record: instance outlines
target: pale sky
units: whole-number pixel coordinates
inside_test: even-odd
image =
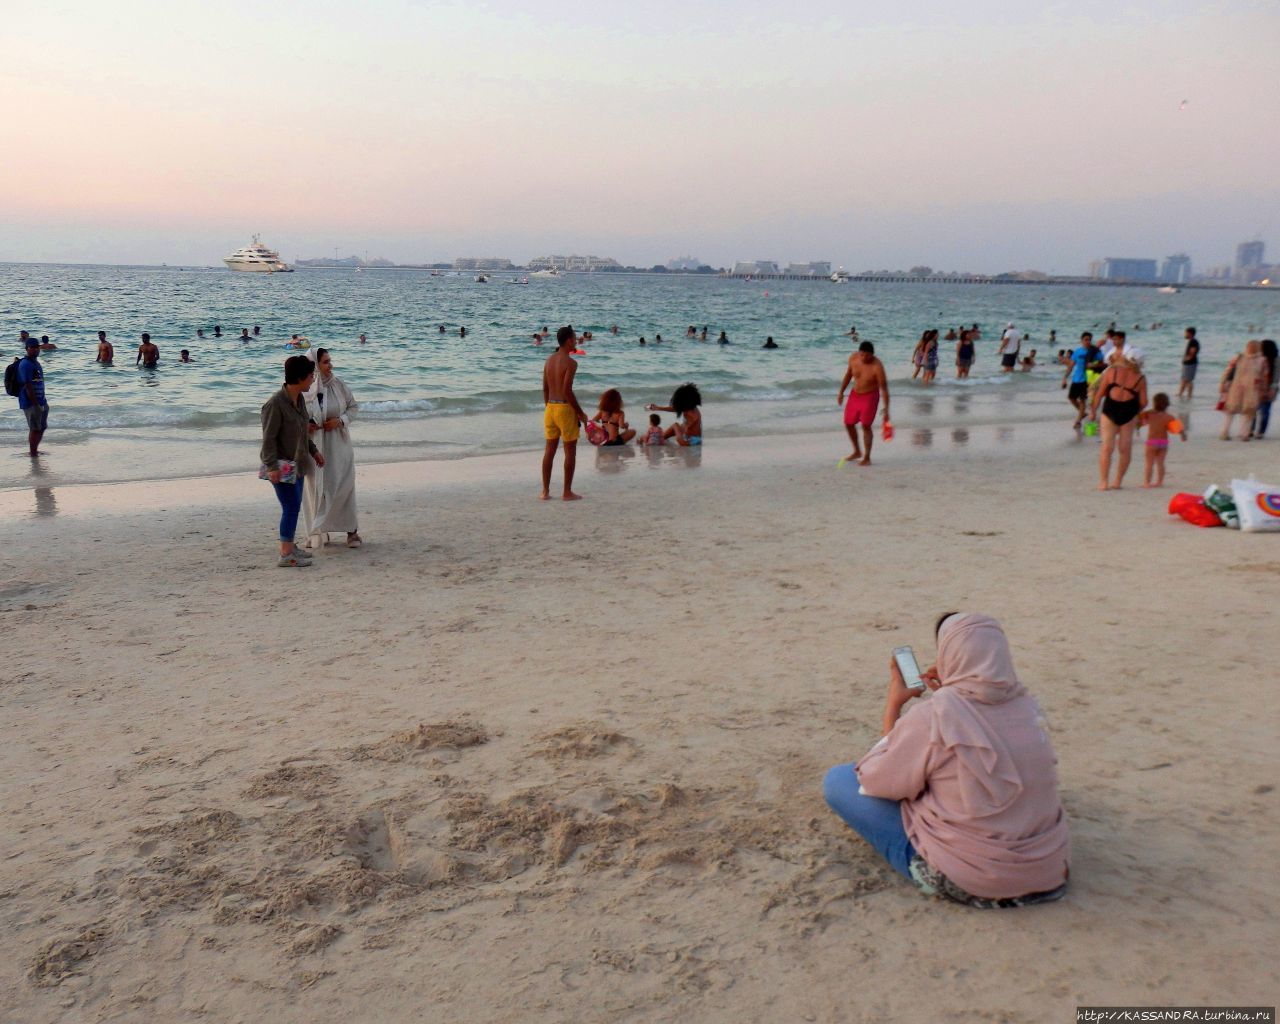
[[[0,168],[0,260],[214,264],[257,232],[287,258],[357,253],[409,262],[488,254],[522,260],[549,253],[593,253],[645,265],[688,253],[720,266],[738,259],[828,260],[854,270],[927,264],[941,270],[1082,272],[1091,257],[1191,254],[1197,270],[1231,259],[1237,241],[1264,237],[1270,260],[1280,260],[1280,118],[1275,107],[1280,66],[1280,6],[1277,2],[936,2],[612,2],[434,3],[403,0],[177,3],[154,0],[6,0],[1,21],[0,114],[8,142]]]

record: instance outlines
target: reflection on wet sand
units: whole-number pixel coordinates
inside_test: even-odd
[[[1014,427],[1010,426],[998,426],[996,432],[996,437],[999,442],[1011,442],[1014,438]]]
[[[962,447],[968,444],[970,437],[968,428],[954,428],[951,433],[952,443],[958,447]]]
[[[684,447],[671,444],[635,447],[627,445],[604,447],[596,447],[596,470],[607,475],[623,472],[638,454],[643,453],[646,457],[648,469],[656,469],[666,465],[675,468],[699,468],[701,461],[701,447]]]
[[[967,415],[970,410],[970,400],[971,396],[965,393],[960,393],[955,396],[954,403],[954,412],[958,415]]]
[[[31,463],[31,476],[36,483],[33,489],[35,504],[31,514],[43,517],[51,517],[57,514],[57,502],[53,487],[46,484],[39,484],[39,479],[48,476],[48,471],[42,464],[39,459],[33,459]]]
[[[917,413],[924,416],[931,416],[934,411],[934,400],[932,396],[926,396],[913,399],[913,412]]]
[[[34,489],[35,503],[33,514],[37,516],[50,517],[57,515],[57,502],[53,487],[42,486]]]
[[[605,474],[617,474],[627,468],[627,461],[635,457],[636,452],[631,445],[605,446],[596,447],[596,468],[598,472]]]
[[[924,448],[928,448],[932,446],[933,438],[933,429],[924,428],[913,430],[911,436],[911,444],[916,447]]]
[[[657,468],[665,463],[670,465],[674,468],[693,469],[700,467],[702,454],[702,447],[686,447],[675,445],[645,446],[645,452],[648,458],[650,468]]]

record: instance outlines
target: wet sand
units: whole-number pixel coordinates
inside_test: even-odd
[[[361,467],[362,551],[326,548],[308,570],[277,570],[271,557],[276,508],[265,485],[249,477],[0,491],[11,569],[0,590],[7,646],[0,787],[8,840],[0,883],[0,979],[8,1018],[21,1021],[668,1020],[1067,1020],[1076,1004],[1274,1003],[1275,715],[1280,550],[1276,537],[1197,529],[1164,516],[1169,494],[1275,466],[1274,444],[1175,443],[1164,493],[1142,491],[1139,464],[1121,493],[1097,494],[1094,449],[1056,427],[978,427],[958,442],[950,427],[877,445],[875,468],[837,470],[838,434],[710,441],[700,453],[582,453],[579,504],[537,502],[536,460],[527,455]],[[977,912],[924,900],[825,809],[820,792],[826,766],[861,755],[877,737],[890,648],[908,642],[929,659],[935,616],[954,607],[984,610],[1004,621],[1022,677],[1043,704],[1053,730],[1073,840],[1073,888],[1063,903],[1013,912]]]

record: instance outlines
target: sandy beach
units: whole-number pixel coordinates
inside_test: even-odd
[[[1205,422],[1189,444],[1174,444],[1165,491],[1144,492],[1138,463],[1121,492],[1097,494],[1094,449],[1069,442],[1064,426],[975,429],[963,444],[877,443],[874,468],[836,470],[841,433],[711,441],[700,454],[582,453],[579,505],[536,502],[536,455],[360,466],[363,549],[327,548],[306,571],[273,567],[274,498],[252,477],[0,491],[9,569],[0,587],[5,653],[0,788],[7,840],[0,877],[0,1002],[9,1021],[1067,1021],[1076,1005],[1276,1003],[1277,693],[1280,546],[1274,536],[1197,529],[1164,515],[1169,495],[1245,475],[1276,478],[1276,442],[1220,444]],[[878,736],[890,649],[904,643],[931,659],[933,620],[950,609],[983,610],[1004,622],[1021,675],[1050,718],[1073,840],[1072,889],[1063,903],[1014,911],[976,911],[925,900],[826,809],[820,789],[826,767],[862,755]]]

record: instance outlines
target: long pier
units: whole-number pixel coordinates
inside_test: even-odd
[[[856,274],[842,275],[839,282],[834,282],[829,276],[776,274],[740,274],[727,273],[716,276],[726,279],[749,281],[790,281],[823,282],[830,284],[852,282],[932,284],[956,286],[1003,285],[1038,286],[1115,287],[1156,289],[1167,286],[1160,282],[1145,282],[1069,277],[1051,277],[1040,279],[1010,278],[995,276],[968,276],[964,277]],[[1225,283],[1188,283],[1176,285],[1181,290],[1227,290],[1256,291],[1270,286],[1240,285]]]

